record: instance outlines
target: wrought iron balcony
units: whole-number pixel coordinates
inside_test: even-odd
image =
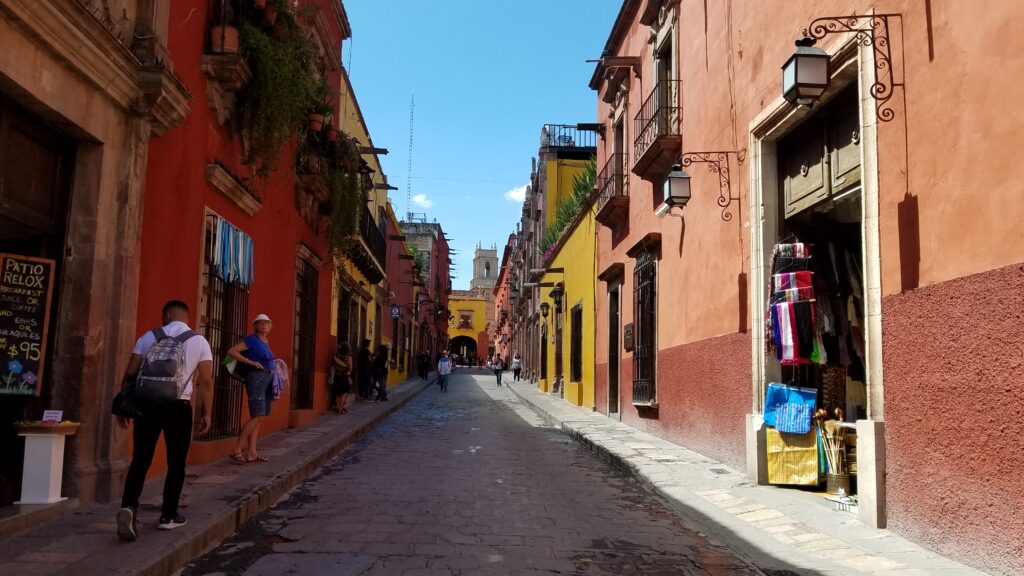
[[[625,153],[617,153],[610,155],[596,179],[597,196],[595,206],[597,212],[596,219],[604,225],[611,227],[617,224],[623,218],[628,216],[628,177],[625,167],[626,157]]]
[[[366,277],[371,284],[375,284],[383,280],[385,272],[384,266],[386,262],[386,243],[384,235],[372,216],[371,210],[365,208],[361,210],[359,228],[359,234],[351,252],[353,262],[356,266]]]
[[[681,84],[680,80],[668,80],[657,83],[634,119],[634,163],[632,171],[646,180],[656,182],[667,174],[676,157],[681,153],[681,127],[682,123]]]
[[[573,150],[580,149],[590,149],[591,154],[596,150],[597,140],[597,132],[593,130],[587,130],[581,129],[574,125],[545,124],[542,129],[540,148]]]

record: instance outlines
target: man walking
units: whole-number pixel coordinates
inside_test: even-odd
[[[205,433],[211,426],[213,386],[213,358],[210,346],[205,338],[191,331],[188,325],[189,308],[183,301],[173,300],[163,306],[163,326],[145,334],[136,342],[124,375],[124,386],[140,381],[156,381],[157,364],[164,368],[173,365],[178,393],[175,401],[146,404],[142,415],[134,420],[132,460],[125,481],[121,507],[116,516],[118,537],[126,541],[135,541],[139,499],[159,438],[163,432],[167,456],[167,473],[165,479],[161,514],[157,527],[162,530],[171,530],[186,525],[187,519],[177,512],[185,477],[186,460],[192,437],[193,410],[192,398],[197,397],[201,411],[198,433]],[[121,428],[128,428],[128,419],[119,417],[118,423]],[[171,354],[161,356],[164,351]]]
[[[444,351],[438,362],[438,376],[442,392],[447,392],[449,377],[452,370],[452,364],[447,351]]]

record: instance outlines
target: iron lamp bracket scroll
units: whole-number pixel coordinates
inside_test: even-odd
[[[742,166],[746,155],[746,149],[734,151],[723,151],[689,152],[682,154],[679,159],[678,164],[685,168],[695,163],[706,163],[709,171],[719,176],[719,195],[716,201],[718,206],[722,208],[721,217],[724,222],[733,220],[733,215],[729,210],[731,203],[741,198],[732,195],[731,186],[729,159],[731,155],[736,157],[737,166]]]
[[[895,87],[904,87],[903,82],[895,82],[890,34],[890,19],[899,19],[902,27],[902,15],[895,13],[821,17],[813,20],[802,32],[803,36],[815,40],[819,40],[830,34],[852,33],[857,44],[866,48],[871,48],[874,54],[874,78],[869,92],[876,103],[876,114],[879,121],[888,122],[894,118],[895,113],[889,104]]]

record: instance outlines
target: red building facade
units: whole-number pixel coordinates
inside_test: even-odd
[[[262,434],[307,423],[327,407],[325,375],[335,342],[333,337],[331,256],[324,234],[324,221],[309,205],[321,200],[296,177],[295,141],[287,144],[264,178],[255,178],[237,131],[237,112],[232,102],[242,68],[236,54],[213,53],[219,16],[207,1],[195,0],[171,3],[170,20],[184,23],[172,29],[167,50],[178,64],[175,71],[197,98],[183,125],[152,144],[149,151],[149,172],[143,216],[137,330],[138,334],[159,324],[161,307],[168,299],[181,299],[190,305],[192,327],[207,337],[219,362],[229,347],[251,331],[251,319],[265,313],[274,321],[269,346],[292,370],[290,393],[275,402],[262,430]],[[307,30],[318,59],[319,73],[325,78],[331,94],[337,94],[342,41],[349,36],[348,23],[339,2],[320,0],[302,3],[311,10],[298,22]],[[213,429],[193,445],[189,460],[200,463],[227,454],[241,425],[247,420],[242,389],[223,369],[216,370]],[[249,10],[248,2],[223,3],[241,12]]]

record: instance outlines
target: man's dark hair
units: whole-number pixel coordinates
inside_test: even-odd
[[[368,339],[363,339],[361,345],[362,348],[368,348],[370,344],[371,341]]]
[[[187,304],[180,300],[171,300],[166,303],[163,307],[162,311],[162,315],[166,317],[170,313],[175,310],[181,310],[187,313],[189,312],[189,308]]]

